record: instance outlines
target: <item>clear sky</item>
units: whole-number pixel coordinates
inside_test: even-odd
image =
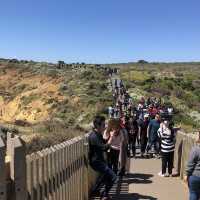
[[[7,58],[15,57],[21,59],[28,59],[55,62],[60,59],[69,62],[106,63],[136,61],[139,59],[144,59],[150,61],[200,61],[200,0],[5,0],[1,0],[0,5],[0,57]]]

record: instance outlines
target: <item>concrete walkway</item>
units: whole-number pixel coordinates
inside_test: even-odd
[[[159,159],[142,159],[139,158],[135,159],[131,159],[130,168],[130,174],[133,174],[129,178],[129,194],[133,194],[133,199],[148,199],[152,200],[156,199],[161,200],[187,200],[188,198],[188,189],[186,184],[182,181],[181,181],[179,177],[161,177],[157,175],[161,168],[161,160]]]
[[[157,175],[160,170],[161,166],[161,159],[142,159],[138,158],[130,160],[130,173],[121,179],[112,189],[110,193],[114,200],[188,200],[188,189],[186,184],[182,181],[181,181],[179,177],[161,177]],[[99,200],[98,196],[91,199]]]

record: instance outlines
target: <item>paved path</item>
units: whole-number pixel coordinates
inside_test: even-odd
[[[161,177],[157,175],[161,168],[161,160],[159,159],[142,159],[138,158],[133,160],[131,160],[130,169],[130,173],[132,173],[132,178],[129,178],[129,195],[130,193],[134,194],[136,200],[137,199],[148,199],[152,200],[156,199],[161,200],[187,200],[188,198],[188,189],[186,185],[181,181],[179,177]]]
[[[161,163],[161,159],[139,159],[141,158],[134,159],[132,158],[130,162],[130,173],[116,184],[111,190],[111,194],[115,200],[188,200],[188,189],[186,185],[181,181],[179,177],[160,177],[157,175],[160,170]],[[91,199],[100,200],[96,197]]]

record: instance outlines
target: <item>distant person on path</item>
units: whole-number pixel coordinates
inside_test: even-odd
[[[138,127],[139,129],[138,134],[140,139],[141,149],[141,157],[144,157],[145,149],[146,151],[147,142],[148,138],[147,137],[147,130],[149,123],[149,115],[147,114],[144,115],[144,120],[140,118],[137,122],[138,122]]]
[[[114,109],[114,118],[120,118],[120,109],[118,103]]]
[[[111,106],[109,106],[108,109],[109,118],[113,118],[114,116],[114,108]]]
[[[102,178],[101,182],[105,185],[105,189],[104,190],[101,194],[101,198],[102,200],[106,200],[110,199],[109,194],[109,192],[113,185],[117,179],[116,175],[115,174],[108,166],[104,158],[104,152],[111,148],[110,142],[108,141],[107,145],[103,138],[103,134],[105,130],[105,118],[102,116],[96,116],[93,121],[93,124],[94,128],[90,134],[88,139],[89,141],[89,162],[91,166],[95,171],[99,172],[102,177]],[[111,135],[110,140],[111,142],[112,140],[113,135],[112,137]]]
[[[147,148],[146,150],[148,154],[150,149],[151,150],[153,146],[154,150],[154,152],[157,156],[159,153],[159,140],[157,132],[160,127],[160,115],[158,114],[156,114],[155,119],[151,120],[148,127],[147,131],[148,137],[148,143]]]
[[[137,117],[131,117],[128,122],[127,127],[128,134],[129,140],[129,155],[131,150],[132,150],[132,154],[134,158],[136,154],[136,142],[138,134],[138,124],[136,118]]]
[[[180,129],[181,128],[173,128],[172,123],[169,122],[169,120],[165,120],[160,126],[160,127],[158,130],[158,137],[160,138],[161,144],[161,148],[162,166],[162,170],[158,175],[165,177],[169,176],[172,177],[173,162],[174,158],[175,142],[175,137],[176,131]],[[168,175],[166,174],[166,170],[168,167]]]
[[[118,79],[115,79],[115,88],[118,88]]]
[[[124,116],[122,118],[121,116],[120,123],[121,130],[123,133],[124,139],[120,150],[119,161],[120,167],[119,165],[120,169],[119,175],[121,176],[125,175],[125,172],[129,170],[129,161],[127,153],[128,147],[128,133],[126,127],[125,128],[126,120]]]
[[[190,197],[188,198],[191,200],[199,200],[200,198],[200,130],[199,132],[199,138],[197,142],[197,146],[196,144],[192,149],[190,153],[189,160],[188,162],[186,171],[188,184],[189,188]]]

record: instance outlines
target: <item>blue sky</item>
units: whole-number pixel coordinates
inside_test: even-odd
[[[200,61],[200,0],[31,0],[2,0],[0,4],[0,57],[6,58],[13,57],[21,59],[28,59],[55,62],[59,59],[68,62],[107,63],[136,61],[140,59],[144,59],[150,61]]]

